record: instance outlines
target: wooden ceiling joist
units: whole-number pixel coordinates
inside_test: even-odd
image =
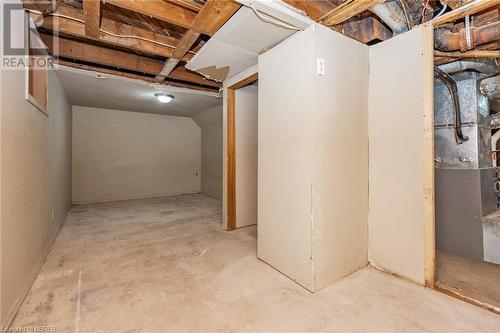
[[[54,62],[60,65],[78,69],[88,71],[109,75],[131,79],[145,81],[145,82],[154,83],[154,78],[126,72],[105,68],[72,62],[59,59],[56,59]],[[184,88],[202,91],[214,92],[215,93],[219,91],[213,87],[205,86],[198,86],[175,81],[167,80],[162,83],[166,85]]]
[[[89,36],[95,38],[99,38],[100,21],[101,17],[100,12],[101,4],[100,0],[83,0],[83,13],[85,24],[85,33]]]
[[[321,23],[328,26],[339,24],[363,12],[368,10],[372,7],[380,3],[384,2],[384,0],[346,0],[345,2],[331,11],[321,19]]]
[[[207,0],[195,19],[192,26],[192,30],[211,36],[222,27],[227,20],[242,6],[230,0]]]
[[[169,2],[162,0],[106,0],[106,2],[115,6],[139,13],[148,16],[183,27],[183,28],[190,29],[197,14],[196,12],[173,4]]]
[[[199,11],[200,11],[203,5],[198,2],[194,0],[165,0],[171,3],[190,10],[198,12]]]
[[[470,2],[463,6],[453,10],[437,18],[430,21],[434,26],[438,26],[446,23],[456,21],[463,18],[468,15],[472,15],[474,14],[490,8],[492,9],[496,7],[500,6],[500,0],[476,0],[471,2]]]
[[[67,6],[60,6],[58,13],[65,16],[71,17],[72,19],[50,16],[46,16],[39,27],[49,30],[86,39],[95,40],[108,44],[130,49],[144,53],[168,58],[173,56],[175,47],[178,45],[179,41],[175,38],[159,34],[143,29],[131,26],[104,18],[101,19],[101,29],[109,33],[100,32],[97,38],[92,37],[87,35],[85,25],[81,22],[84,18],[82,14],[78,9]],[[181,59],[184,61],[191,59],[192,55],[188,53]],[[117,36],[134,36],[137,38],[126,38]]]
[[[185,33],[174,52],[173,58],[169,59],[164,65],[162,69],[155,78],[156,82],[161,82],[164,78],[168,76],[170,72],[174,70],[180,59],[182,59],[199,37],[201,33],[203,33],[211,36],[235,13],[241,6],[228,0],[208,0],[201,9],[193,22],[192,28]]]
[[[41,34],[42,39],[54,56],[82,61],[89,63],[117,68],[118,69],[122,68],[130,71],[155,75],[163,68],[163,62],[158,60],[125,52],[94,45],[87,44],[81,42],[63,38],[58,39],[57,49],[52,45],[53,39],[51,35]],[[219,88],[220,84],[209,80],[198,74],[187,71],[185,68],[178,68],[170,73],[169,78],[189,82],[193,84],[202,85]],[[57,50],[57,54],[53,53]]]

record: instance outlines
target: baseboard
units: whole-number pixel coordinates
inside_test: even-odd
[[[54,234],[51,238],[48,245],[41,256],[27,282],[23,288],[21,293],[17,299],[12,306],[2,323],[2,327],[10,327],[19,309],[24,301],[30,290],[41,268],[52,248],[66,219],[66,216],[63,221],[57,229]]]
[[[102,199],[86,201],[73,201],[72,203],[73,205],[94,204],[110,202],[114,202],[134,200],[149,199],[163,198],[180,196],[194,194],[203,194],[199,191],[194,191],[192,192],[182,192],[162,195],[142,196],[130,197],[118,198]]]

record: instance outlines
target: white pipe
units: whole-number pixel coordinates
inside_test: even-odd
[[[500,138],[500,130],[499,130],[492,135],[491,139],[492,151],[493,151],[492,155],[492,159],[493,167],[496,167],[497,165],[497,155],[495,151],[497,142]]]

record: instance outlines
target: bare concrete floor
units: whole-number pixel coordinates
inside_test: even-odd
[[[424,331],[447,332],[471,331],[480,332],[500,332],[500,316],[440,293],[367,267],[315,294],[310,293],[256,258],[256,227],[248,227],[228,233],[220,230],[220,202],[199,194],[167,198],[128,201],[77,206],[73,208],[55,244],[12,326],[35,325],[55,325],[58,332],[123,332],[250,331],[254,332],[287,331],[337,331],[417,332]]]

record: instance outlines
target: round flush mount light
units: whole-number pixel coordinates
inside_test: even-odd
[[[157,93],[153,96],[155,96],[159,102],[164,103],[171,103],[174,98],[174,96],[167,94],[161,93]]]

